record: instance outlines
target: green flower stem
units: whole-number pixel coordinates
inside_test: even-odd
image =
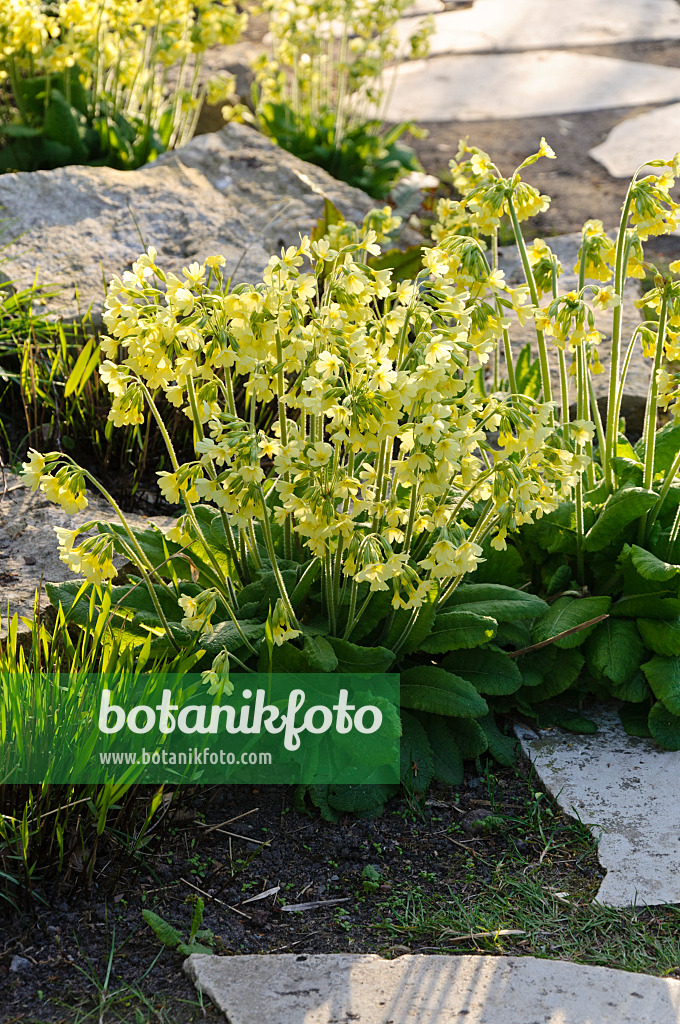
[[[281,332],[277,329],[276,336],[276,346],[278,370],[277,375],[277,400],[281,442],[284,447],[288,442],[288,428],[286,407],[284,398],[285,390],[283,349],[281,336]],[[284,557],[290,561],[292,554],[292,540],[290,518],[286,517],[284,524]],[[283,475],[285,483],[290,481],[290,474],[286,471]]]
[[[568,379],[565,354],[563,349],[559,347],[558,352],[561,394],[562,422],[563,425],[568,424],[570,420]]]
[[[664,286],[659,314],[659,321],[654,361],[650,377],[643,432],[645,447],[643,477],[643,487],[650,491],[653,482],[656,441],[656,425],[658,402],[658,372],[660,368],[663,354],[666,329],[668,305],[667,290]],[[646,534],[649,514],[645,514],[640,521],[638,531],[638,542],[643,543]]]
[[[670,534],[667,548],[666,559],[669,560],[672,556],[673,549],[680,530],[680,507],[679,505],[676,515]]]
[[[614,483],[612,467],[618,424],[617,392],[619,381],[619,371],[622,317],[622,302],[630,242],[627,246],[627,233],[626,229],[632,200],[632,189],[635,182],[635,176],[629,186],[622,208],[617,241],[614,277],[615,294],[620,298],[613,312],[611,359],[608,398],[606,440],[603,461],[603,468],[605,484],[609,493],[613,489]]]
[[[659,492],[658,500],[650,512],[647,527],[648,532],[651,529],[658,516],[660,510],[674,480],[680,470],[680,450],[676,456],[667,474],[662,487]]]
[[[538,290],[529,259],[527,250],[520,226],[512,195],[508,195],[507,202],[516,242],[520,256],[533,305],[538,308],[539,302]],[[543,401],[552,402],[552,392],[550,379],[548,355],[544,332],[536,324],[536,332],[539,354],[539,362],[543,394]]]
[[[91,481],[98,489],[116,512],[132,544],[137,557],[137,565],[143,577],[152,601],[170,642],[175,651],[179,653],[180,648],[173,636],[148,572],[147,567],[154,573],[156,572],[139,544],[124,515],[118,504],[106,488],[102,485],[86,470],[82,470],[83,476]],[[174,599],[175,595],[159,576],[159,583]]]
[[[603,454],[605,447],[605,435],[601,417],[593,385],[592,376],[588,376],[588,384],[590,396],[591,409],[598,439],[599,452]]]
[[[214,569],[224,589],[219,592],[228,600],[229,591],[227,581],[221,566],[204,536],[191,502],[184,491],[182,497],[193,526]],[[152,396],[144,382],[140,381],[140,385],[146,397],[169,453],[174,473],[178,472],[180,468],[173,445],[161,416],[156,406]],[[192,410],[197,415],[194,396]],[[189,387],[190,401],[192,392]],[[191,380],[189,376],[188,380],[189,384]]]
[[[291,626],[295,629],[299,629],[299,624],[290,600],[278,563],[269,520],[266,500],[262,486],[258,483],[258,489],[262,506],[263,514],[260,521],[266,546],[283,605],[289,617]]]
[[[654,465],[656,430],[656,423],[658,400],[658,383],[657,378],[661,363],[663,352],[666,329],[668,302],[666,291],[663,291],[659,315],[659,322],[654,362],[650,379],[648,396],[645,414],[644,436],[645,440],[645,454],[643,480],[643,485],[647,490],[651,488],[654,472]]]
[[[508,329],[503,327],[503,337],[504,355],[511,394],[517,394],[517,386],[515,372],[512,349]]]

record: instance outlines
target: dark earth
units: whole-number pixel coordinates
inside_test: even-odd
[[[456,895],[468,906],[512,864],[519,874],[541,869],[541,885],[568,891],[588,903],[602,876],[593,846],[581,835],[577,856],[554,849],[546,858],[541,822],[548,819],[555,835],[569,837],[575,826],[548,799],[536,806],[537,783],[527,762],[515,769],[473,770],[459,789],[432,787],[424,805],[396,797],[381,816],[371,820],[346,817],[334,825],[294,808],[295,791],[289,787],[214,786],[180,792],[152,833],[152,840],[136,857],[126,856],[123,844],[105,832],[89,886],[80,856],[70,856],[70,868],[57,880],[49,870],[34,879],[33,903],[17,913],[5,902],[0,925],[0,1022],[84,1021],[97,1002],[97,991],[79,967],[103,981],[113,946],[110,991],[137,984],[152,1002],[162,999],[173,1007],[167,1019],[175,1024],[204,1019],[192,987],[181,972],[182,955],[162,946],[142,917],[142,909],[152,909],[186,936],[199,892],[206,899],[203,926],[215,932],[214,949],[218,954],[293,952],[377,952],[391,957],[406,952],[501,952],[490,939],[445,935],[428,916],[416,942],[399,931],[420,903],[429,908],[430,917]],[[504,954],[536,952],[536,937],[505,940]],[[321,903],[307,910],[285,912],[284,904]],[[277,885],[279,892],[260,901],[243,902]],[[538,814],[535,829],[527,826],[527,812]],[[24,958],[18,970],[10,967],[15,956]],[[206,1004],[208,1018],[221,1016]],[[509,920],[501,927],[522,928]]]

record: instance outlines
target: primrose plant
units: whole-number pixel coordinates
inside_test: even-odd
[[[66,455],[31,453],[24,478],[71,512],[86,506],[85,481],[99,487],[118,512],[119,525],[92,522],[59,532],[61,558],[87,582],[51,586],[50,599],[70,608],[72,622],[89,614],[81,593],[89,587],[94,599],[116,578],[115,552],[128,558],[127,579],[112,586],[110,631],[118,643],[141,647],[151,636],[153,653],[201,650],[208,683],[218,685],[231,668],[283,671],[341,671],[402,669],[402,704],[432,723],[442,714],[474,727],[477,752],[488,707],[473,680],[437,665],[434,656],[490,644],[501,621],[534,617],[546,610],[542,600],[505,586],[490,587],[493,611],[479,604],[484,595],[459,585],[519,527],[556,509],[561,496],[568,500],[585,465],[583,430],[553,426],[553,406],[530,396],[480,393],[475,379],[505,328],[497,309],[475,298],[477,276],[486,261],[475,238],[461,238],[443,265],[440,249],[426,249],[422,268],[413,280],[393,281],[391,271],[370,266],[394,221],[388,208],[370,213],[361,228],[342,223],[271,258],[259,284],[228,287],[220,255],[185,268],[181,277],[162,270],[151,248],[108,291],[101,373],[114,397],[110,417],[117,427],[154,417],[167,445],[170,468],[158,474],[163,495],[182,510],[171,530],[134,530],[109,494]],[[180,464],[159,408],[159,396],[183,411],[193,424],[195,458]],[[506,688],[521,685],[519,672],[506,664]],[[413,715],[412,727],[422,738],[425,725]],[[418,787],[430,781],[421,761]],[[447,274],[454,257],[460,272]]]
[[[519,660],[526,683],[509,701],[528,713],[548,697],[572,704],[589,693],[624,701],[620,717],[634,735],[652,736],[663,746],[680,749],[680,386],[680,260],[659,269],[646,259],[643,245],[652,236],[672,233],[680,222],[680,207],[671,194],[680,166],[680,158],[648,161],[655,173],[636,172],[623,201],[618,233],[611,237],[598,219],[585,222],[576,266],[577,288],[562,294],[559,289],[560,263],[543,239],[526,245],[519,222],[548,208],[549,199],[519,180],[519,171],[506,179],[485,152],[463,143],[451,170],[460,199],[440,201],[434,235],[442,280],[459,279],[461,237],[475,238],[480,246],[469,287],[478,304],[506,312],[535,327],[535,362],[528,366],[528,351],[513,353],[509,331],[505,327],[494,354],[495,387],[532,394],[546,402],[556,398],[558,431],[582,437],[585,456],[573,495],[539,523],[525,524],[511,540],[535,589],[551,601],[550,611],[525,634],[523,644],[542,644],[560,632],[577,631],[554,641],[552,650],[534,650]],[[637,346],[649,362],[649,384],[641,438],[626,431],[619,416],[631,360]],[[487,274],[485,249],[496,268],[497,234],[504,218],[514,233],[526,280],[509,300],[502,273]],[[593,376],[604,371],[598,352],[605,341],[596,313],[609,308],[610,363],[603,416],[595,396]],[[625,302],[641,311],[629,336],[623,336]],[[653,286],[643,294],[626,282],[642,278]],[[543,139],[539,153],[525,162],[555,155]],[[497,378],[504,360],[507,379]],[[575,386],[575,418],[571,390]]]

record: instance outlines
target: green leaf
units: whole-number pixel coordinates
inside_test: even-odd
[[[535,624],[531,634],[533,642],[538,643],[552,638],[608,611],[611,601],[609,597],[574,598],[566,596],[557,599],[546,614]],[[555,646],[564,649],[580,646],[596,627],[593,625],[555,641]]]
[[[621,598],[611,606],[610,612],[611,616],[635,618],[640,617],[658,620],[674,620],[680,617],[680,599],[669,597],[667,591],[659,591],[655,593],[632,594]]]
[[[649,709],[649,701],[644,705],[637,705],[625,704],[619,708],[619,717],[626,733],[630,735],[642,738],[650,738],[651,734],[648,723]]]
[[[614,698],[634,704],[638,704],[650,698],[650,689],[641,670],[637,670],[631,677],[621,684],[613,684],[610,690],[611,694]]]
[[[235,653],[243,644],[241,633],[245,635],[247,639],[256,645],[264,636],[265,624],[261,622],[256,622],[245,620],[239,620],[240,632],[231,620],[222,623],[215,628],[212,633],[204,635],[201,639],[200,646],[212,657],[224,650]]]
[[[577,679],[585,662],[584,656],[576,649],[559,650],[553,646],[522,656],[521,672],[531,678],[531,684],[525,684],[518,694],[523,699],[532,704],[540,702],[565,692]],[[533,683],[536,675],[540,676],[541,682],[537,684]]]
[[[337,673],[349,672],[378,673],[387,672],[395,659],[393,652],[383,647],[361,647],[346,640],[334,637],[329,637],[328,642],[333,649],[338,659]]]
[[[69,148],[74,162],[86,159],[87,153],[82,141],[79,130],[79,121],[83,117],[75,108],[71,106],[59,90],[52,88],[49,95],[49,102],[44,119],[44,133],[47,138]]]
[[[416,666],[401,673],[401,706],[407,708],[437,714],[466,718],[477,718],[487,713],[489,707],[471,683],[437,666]]]
[[[420,650],[430,653],[443,653],[462,648],[475,648],[493,638],[497,625],[496,619],[465,610],[441,612],[436,618],[433,627],[425,639],[420,642]]]
[[[599,551],[612,544],[628,525],[648,512],[659,498],[654,491],[633,487],[618,490],[609,497],[594,524],[587,533],[584,539],[584,551],[589,552]]]
[[[169,948],[174,949],[182,942],[182,936],[174,927],[150,910],[142,909],[142,916],[145,921],[152,929],[162,944]]]
[[[402,732],[400,754],[400,775],[402,784],[409,793],[422,793],[426,792],[434,776],[434,761],[433,752],[426,731],[422,725],[414,716],[403,712],[402,719]]]
[[[680,715],[680,657],[668,658],[656,656],[642,666],[642,670],[655,696],[661,701],[671,713]]]
[[[462,755],[447,721],[439,716],[428,716],[425,725],[427,735],[432,751],[434,777],[442,783],[453,786],[458,786],[463,782],[464,774],[464,765]]]
[[[177,948],[177,952],[184,956],[189,956],[193,954],[209,955],[213,955],[214,951],[210,948],[198,942],[187,943],[180,943]]]
[[[595,676],[604,675],[615,683],[622,684],[638,669],[644,655],[644,647],[634,621],[609,618],[598,625],[587,640],[585,650],[588,667]]]
[[[395,792],[395,788],[387,785],[328,785],[327,790],[327,800],[329,807],[333,810],[365,817],[371,817],[379,814],[386,801]]]
[[[631,561],[640,574],[644,579],[661,582],[669,580],[680,572],[680,567],[661,560],[650,552],[636,545],[631,546]]]
[[[464,760],[477,757],[486,751],[488,747],[487,737],[478,720],[470,718],[463,718],[447,717],[446,723]]]
[[[484,649],[474,651],[459,651],[448,655],[442,663],[444,668],[471,683],[479,693],[493,695],[512,694],[522,686],[522,675],[515,661],[502,651]]]
[[[515,379],[519,393],[534,398],[538,398],[542,387],[539,358],[532,360],[531,344],[527,343],[520,351],[515,364]]]
[[[271,651],[271,671],[282,673],[305,673],[311,670],[306,654],[288,641],[284,641],[281,645],[274,644]],[[257,665],[257,672],[265,673],[269,671],[270,658],[269,646],[262,648]]]
[[[493,618],[498,622],[512,622],[524,619],[533,619],[544,615],[549,606],[540,598],[532,594],[499,584],[460,584],[445,604],[446,614],[451,610],[472,612]]]
[[[669,657],[680,655],[680,617],[666,621],[644,618],[639,618],[636,623],[646,646],[655,653]]]
[[[565,711],[557,711],[554,718],[555,724],[568,731],[579,734],[593,734],[598,731],[598,727],[595,722],[581,714]]]
[[[670,712],[663,703],[657,702],[652,708],[648,717],[649,730],[652,736],[660,746],[668,750],[675,751],[680,750],[680,717]]]
[[[478,721],[487,739],[489,752],[499,764],[510,767],[515,765],[521,749],[518,741],[502,733],[498,727],[493,712]]]
[[[336,671],[338,664],[338,658],[331,644],[323,636],[311,636],[305,635],[303,642],[303,651],[309,666],[309,671],[325,673]]]

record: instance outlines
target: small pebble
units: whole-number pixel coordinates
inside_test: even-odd
[[[25,565],[26,564],[31,566],[36,564],[36,558],[33,554],[23,555]]]
[[[31,962],[27,959],[18,955],[14,955],[12,958],[9,969],[13,972],[21,972],[30,969],[32,966]]]

